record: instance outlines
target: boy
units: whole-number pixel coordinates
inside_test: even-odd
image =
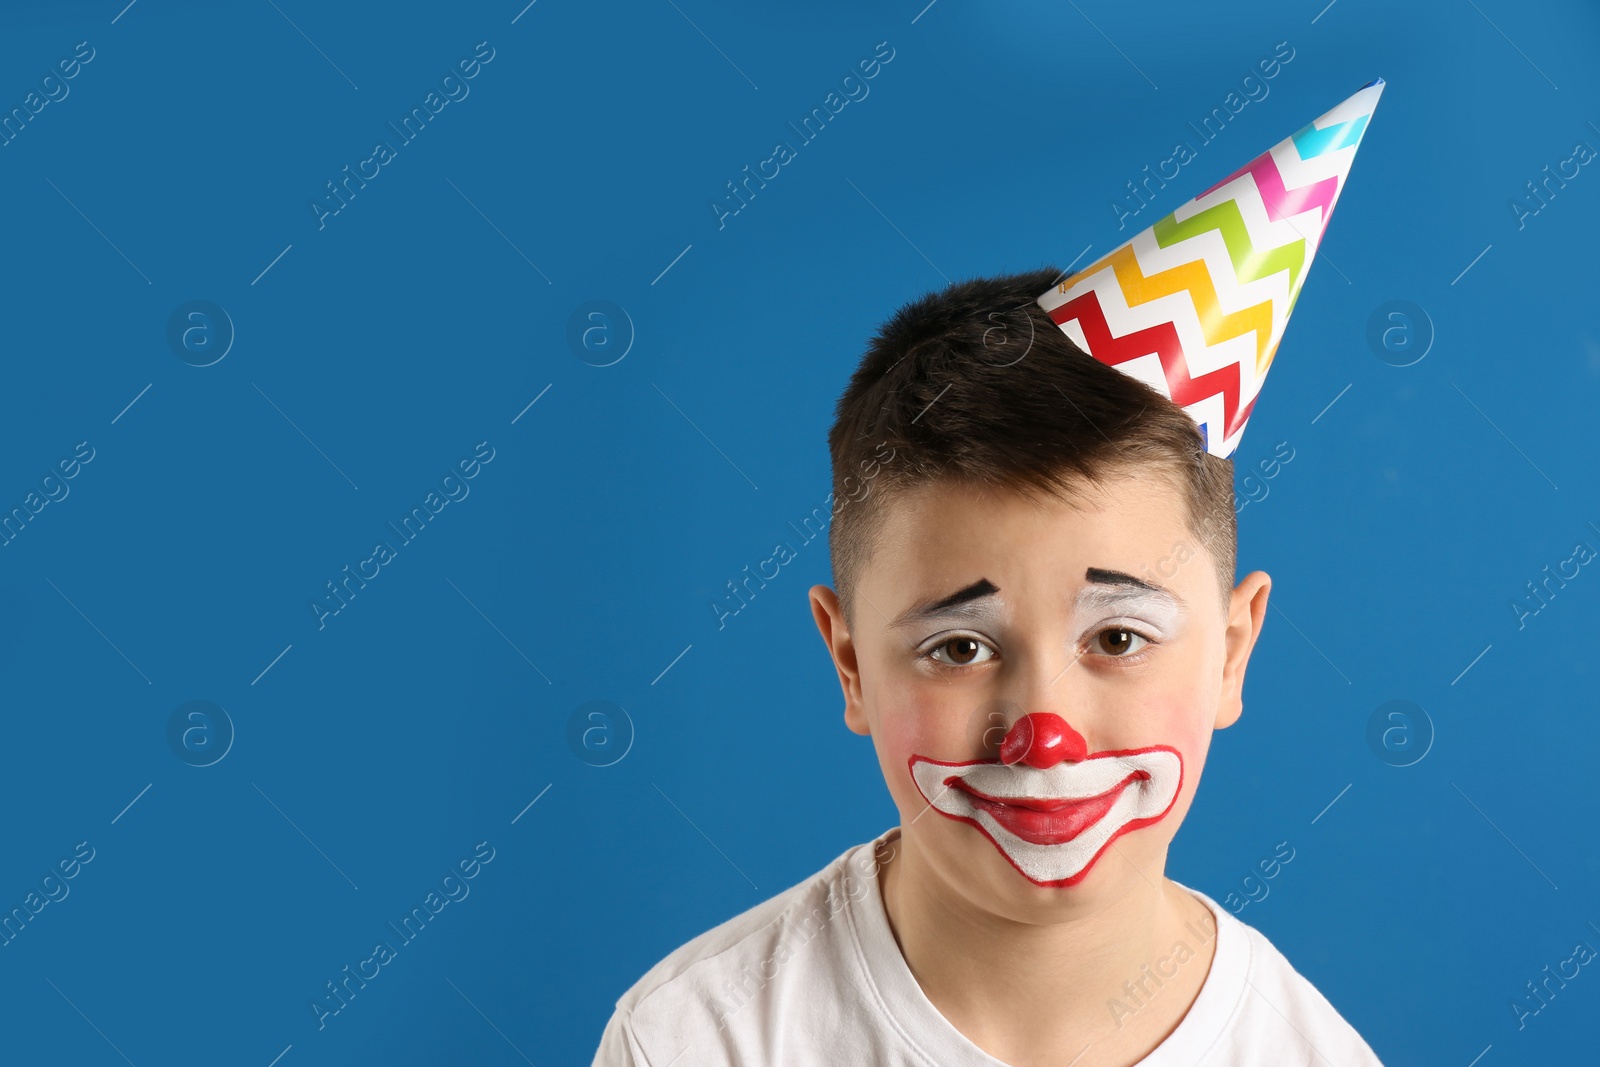
[[[1196,380],[1163,358],[1164,390],[1107,352],[1104,323],[1154,298],[1134,293],[1118,251],[1053,289],[1057,270],[962,282],[903,307],[879,332],[841,399],[829,439],[837,500],[850,496],[829,533],[835,586],[810,589],[812,612],[842,684],[847,727],[871,738],[901,825],[846,852],[814,876],[687,943],[651,969],[618,1002],[595,1059],[596,1065],[835,1064],[1066,1067],[1323,1064],[1366,1067],[1379,1063],[1367,1044],[1263,936],[1205,896],[1163,877],[1167,848],[1194,798],[1212,733],[1240,717],[1245,668],[1265,618],[1271,578],[1255,570],[1234,586],[1236,536],[1230,452],[1237,442],[1310,256],[1292,271],[1244,368],[1213,396],[1184,399]],[[1189,368],[1237,337],[1212,335],[1185,343]],[[848,490],[857,471],[869,478],[864,495]],[[1329,115],[1323,146],[1342,137]],[[1324,226],[1338,188],[1317,207]]]

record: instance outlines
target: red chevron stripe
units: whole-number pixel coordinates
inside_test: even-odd
[[[1191,378],[1176,329],[1170,322],[1135,331],[1120,337],[1112,335],[1096,292],[1091,290],[1049,311],[1050,316],[1059,326],[1076,319],[1082,329],[1092,357],[1111,366],[1155,352],[1160,360],[1173,402],[1184,407],[1221,393],[1224,401],[1225,428],[1219,439],[1230,437],[1247,421],[1255,401],[1239,407],[1239,369],[1237,364],[1230,364],[1196,378]]]

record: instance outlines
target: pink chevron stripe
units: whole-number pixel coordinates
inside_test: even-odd
[[[1291,190],[1286,187],[1270,151],[1201,193],[1196,199],[1203,198],[1234,179],[1247,173],[1251,175],[1267,209],[1270,218],[1281,221],[1312,208],[1321,208],[1321,227],[1318,233],[1318,242],[1325,231],[1339,190],[1339,178],[1334,176]]]

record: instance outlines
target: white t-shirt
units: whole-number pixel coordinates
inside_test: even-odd
[[[887,918],[876,876],[875,847],[899,833],[896,826],[875,840],[851,848],[812,877],[691,940],[654,966],[620,998],[602,1037],[593,1067],[711,1067],[715,1065],[880,1065],[884,1067],[1007,1067],[974,1044],[941,1015],[924,994],[899,950]],[[1189,889],[1216,917],[1215,951],[1210,970],[1194,1003],[1174,1031],[1140,1063],[1141,1067],[1382,1067],[1364,1040],[1258,930],[1238,920],[1205,895]],[[1119,1007],[1108,1002],[1110,1017],[1159,995],[1159,977],[1145,977],[1141,990],[1130,986]]]

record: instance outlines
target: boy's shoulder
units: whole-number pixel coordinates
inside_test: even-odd
[[[1218,952],[1201,993],[1179,1030],[1211,1013],[1218,1028],[1216,1053],[1225,1053],[1217,1062],[1240,1063],[1291,1062],[1284,1058],[1288,1049],[1297,1048],[1306,1064],[1335,1063],[1352,1067],[1377,1067],[1380,1063],[1372,1049],[1311,981],[1299,972],[1262,931],[1238,919],[1208,897],[1190,890],[1211,908],[1218,924]],[[1231,1005],[1208,1000],[1208,991],[1228,991]],[[1158,1048],[1149,1062],[1166,1063],[1156,1058],[1163,1049]]]
[[[848,850],[809,877],[692,938],[655,964],[626,991],[617,1003],[619,1009],[632,1012],[661,992],[670,995],[687,993],[689,986],[704,990],[708,976],[759,963],[765,949],[774,949],[796,915],[809,915],[813,909],[807,906],[827,898],[829,887],[852,850]]]
[[[848,985],[859,964],[849,910],[878,889],[876,847],[896,830],[891,830],[875,839],[850,847],[811,876],[688,941],[654,965],[618,999],[595,1062],[665,1064],[693,1048],[705,1054],[763,1041],[760,1032],[773,1015],[773,1000],[784,1001],[791,991]],[[821,1012],[829,1010],[818,1001],[814,1005]]]

